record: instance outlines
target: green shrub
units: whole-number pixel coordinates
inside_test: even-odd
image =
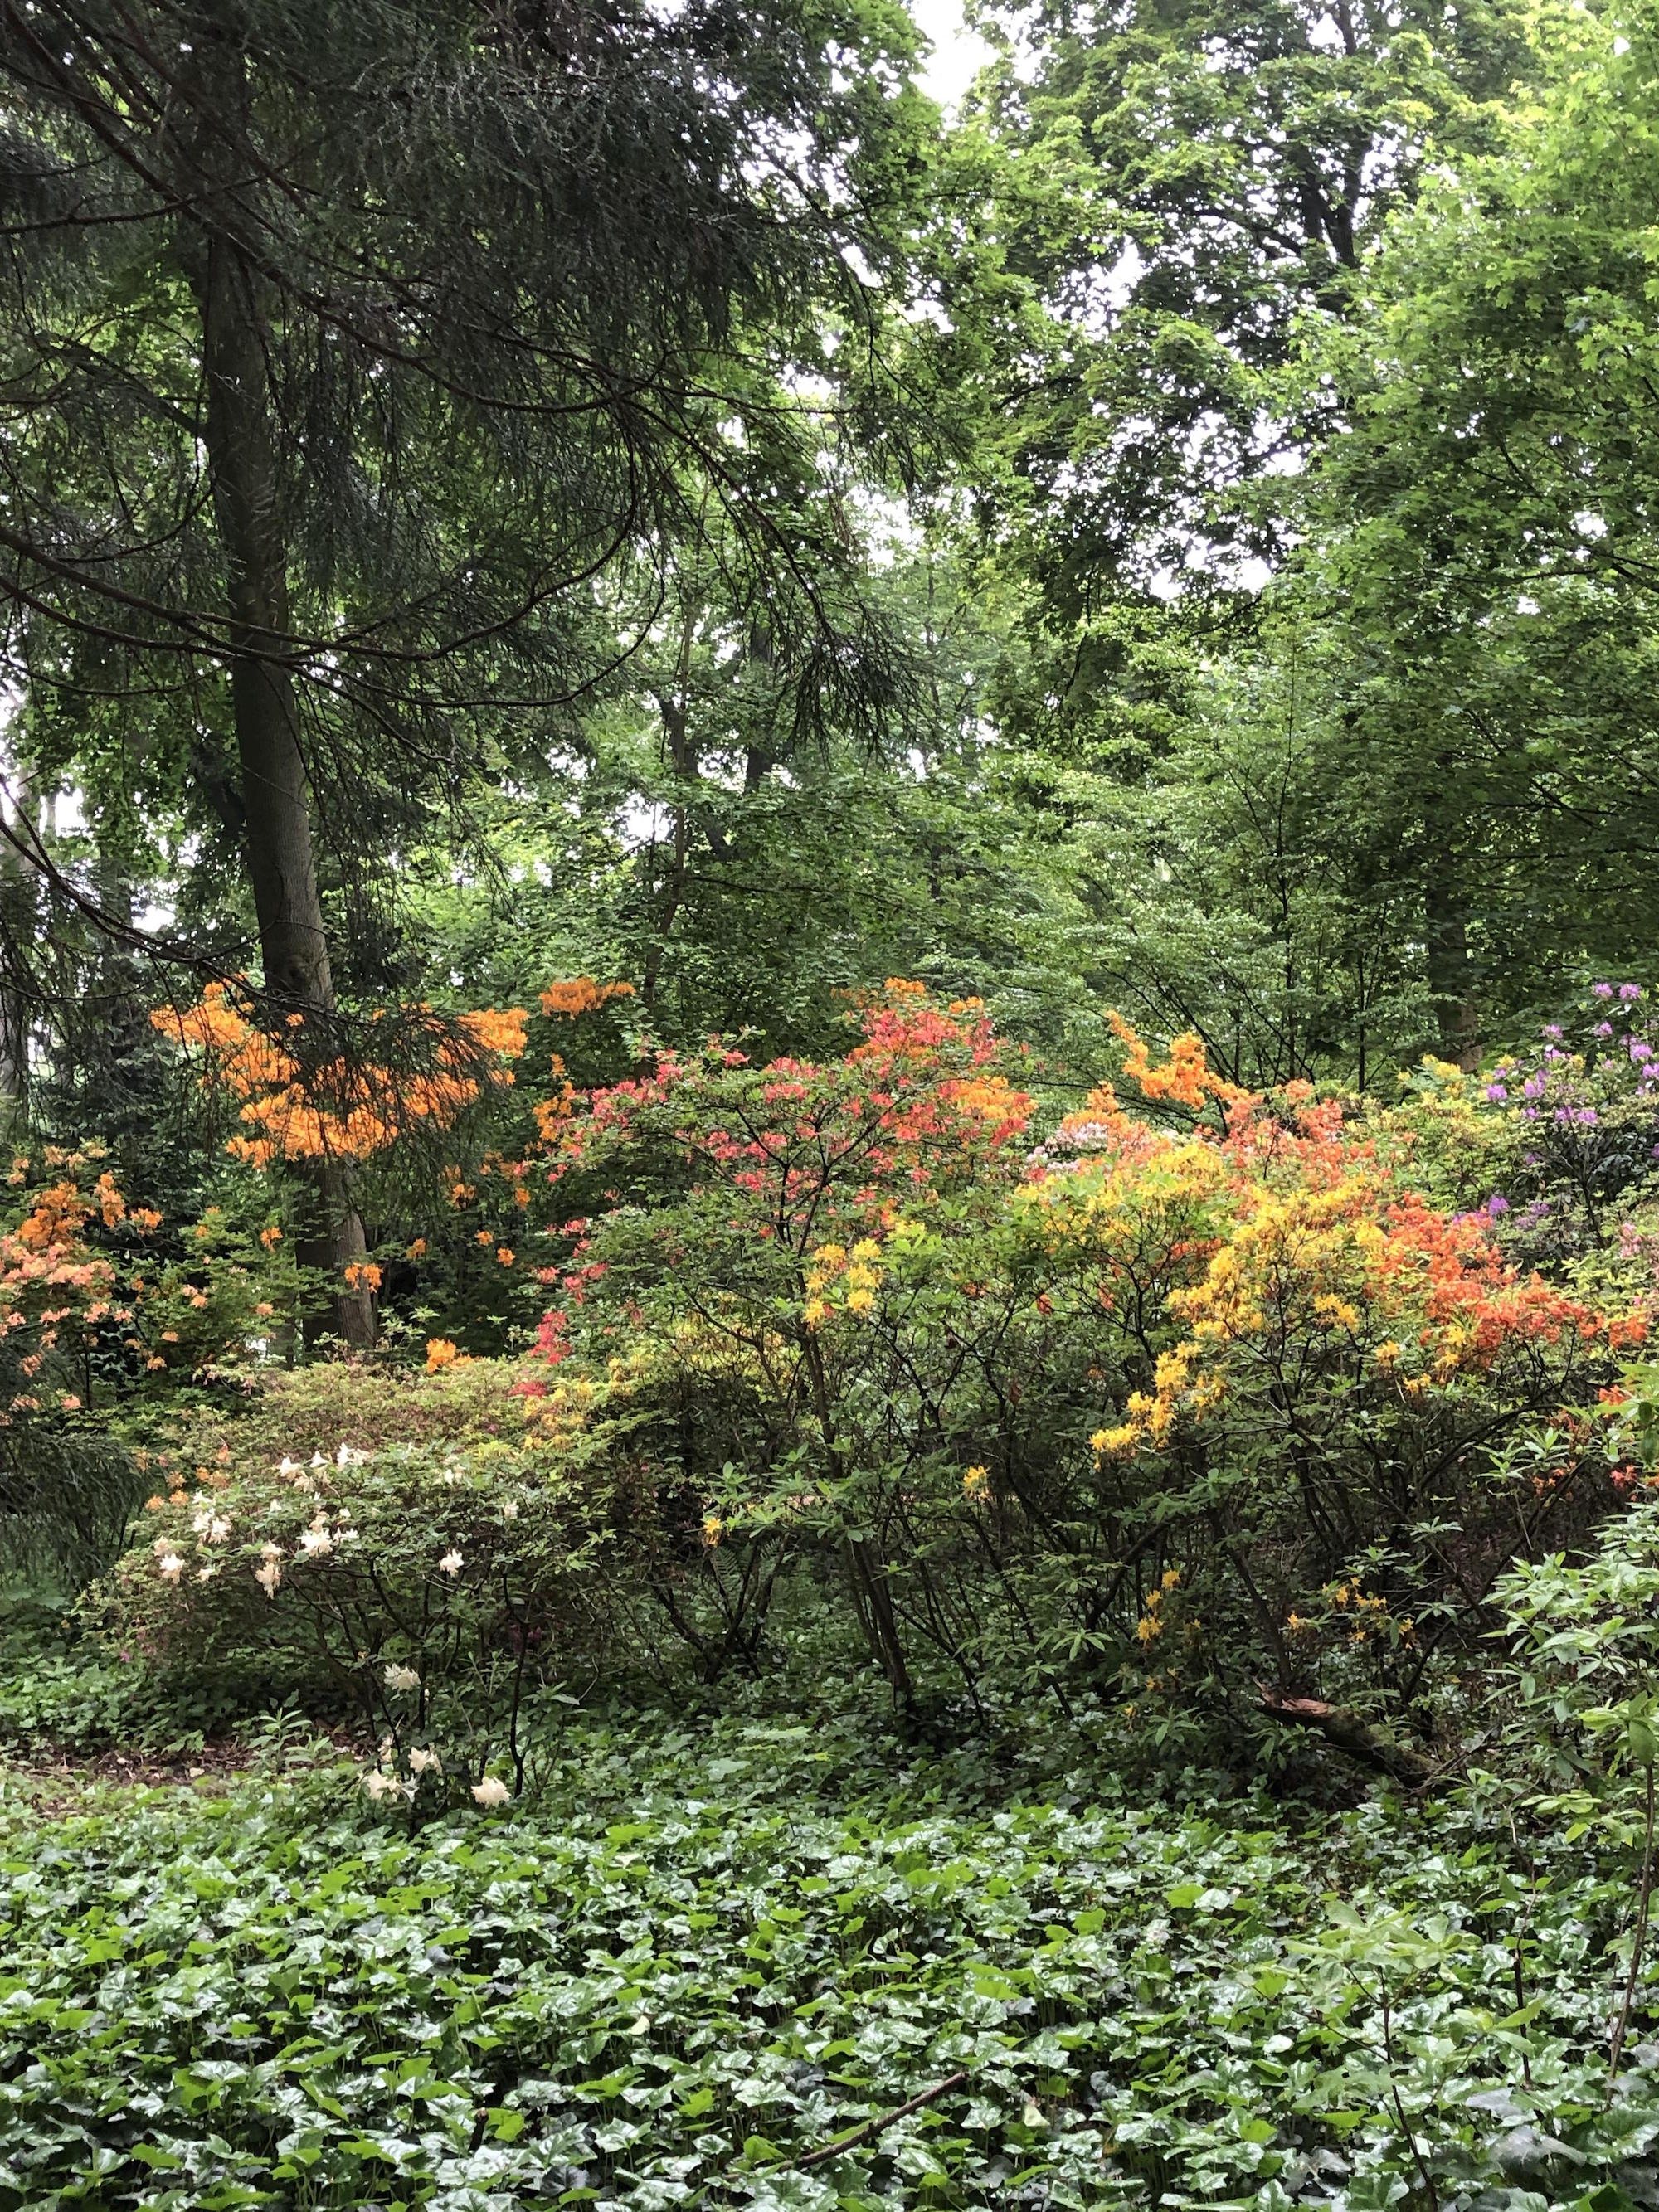
[[[626,1517],[607,1484],[601,1419],[529,1428],[510,1389],[517,1370],[506,1363],[461,1363],[419,1378],[341,1366],[270,1379],[236,1423],[198,1419],[167,1461],[173,1484],[150,1498],[140,1542],[124,1557],[97,1595],[108,1634],[184,1692],[208,1681],[246,1706],[288,1698],[352,1717],[382,1742],[386,1788],[440,1795],[478,1779],[492,1754],[522,1770],[518,1718],[526,1697],[599,1663],[609,1627],[604,1573]]]

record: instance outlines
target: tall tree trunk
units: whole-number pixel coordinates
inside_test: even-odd
[[[1480,1054],[1479,1012],[1468,945],[1466,907],[1455,878],[1455,865],[1449,856],[1438,856],[1434,862],[1425,891],[1425,920],[1428,978],[1436,1011],[1441,1056],[1468,1072],[1479,1067]]]
[[[683,608],[682,640],[674,693],[659,693],[657,698],[674,781],[672,855],[662,915],[647,954],[642,981],[641,1004],[648,1012],[654,1007],[662,963],[686,887],[690,830],[690,788],[700,772],[697,748],[690,729],[690,679],[696,616],[690,604]]]
[[[246,824],[246,852],[267,990],[325,1035],[336,1001],[313,853],[308,785],[300,741],[296,690],[285,659],[291,644],[285,519],[269,392],[269,334],[260,307],[256,275],[233,234],[217,223],[207,230],[197,273],[207,401],[205,445],[228,577],[233,714]],[[313,1218],[297,1243],[301,1263],[325,1269],[332,1283],[332,1325],[349,1346],[367,1346],[376,1335],[372,1291],[348,1285],[344,1271],[367,1252],[362,1223],[351,1202],[345,1164],[324,1159],[313,1170]],[[217,56],[228,119],[240,116],[246,102],[241,58],[222,49]],[[204,197],[215,215],[234,206],[233,186]]]
[[[27,971],[28,953],[39,940],[39,878],[27,859],[10,841],[0,841],[0,1132],[11,1138],[21,1136],[27,1121],[30,1012]],[[15,830],[27,837],[35,802],[31,775],[26,764],[17,764],[9,781]]]

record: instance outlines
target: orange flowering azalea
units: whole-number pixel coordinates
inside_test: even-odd
[[[244,1017],[226,985],[215,983],[183,1015],[157,1011],[152,1022],[206,1054],[210,1075],[240,1100],[240,1118],[252,1133],[230,1138],[226,1149],[252,1166],[264,1169],[277,1159],[361,1161],[380,1152],[416,1123],[448,1128],[480,1098],[486,1085],[507,1086],[514,1080],[510,1063],[524,1052],[526,1013],[520,1008],[464,1013],[450,1024],[423,1006],[404,1010],[404,1025],[426,1048],[428,1065],[404,1069],[336,1055],[319,1065],[308,1065]]]
[[[571,1019],[599,1008],[613,1000],[634,996],[635,987],[627,981],[599,982],[586,975],[552,982],[540,994],[540,1005],[544,1016]]]

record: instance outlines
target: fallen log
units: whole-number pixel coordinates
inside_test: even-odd
[[[1316,1730],[1335,1748],[1412,1789],[1425,1790],[1442,1778],[1441,1771],[1431,1759],[1413,1747],[1396,1742],[1350,1708],[1309,1697],[1295,1697],[1266,1684],[1256,1685],[1263,1710],[1274,1718]]]

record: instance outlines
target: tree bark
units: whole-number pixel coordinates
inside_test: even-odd
[[[641,1003],[648,1011],[654,1008],[662,963],[686,886],[690,830],[690,788],[700,772],[697,749],[690,730],[690,666],[696,617],[691,606],[683,609],[682,640],[675,692],[659,694],[658,702],[674,780],[675,793],[672,811],[672,849],[663,913],[646,956]]]
[[[1479,1067],[1480,1054],[1479,1007],[1474,994],[1465,905],[1453,881],[1453,863],[1446,856],[1431,862],[1432,872],[1425,890],[1425,921],[1428,976],[1435,1006],[1441,1055],[1468,1073]]]
[[[1258,1691],[1263,1710],[1275,1719],[1313,1729],[1337,1749],[1415,1790],[1428,1789],[1442,1778],[1433,1761],[1411,1747],[1394,1741],[1349,1708],[1311,1698],[1292,1696],[1275,1687],[1259,1683]]]
[[[845,1548],[856,1608],[870,1648],[888,1681],[895,1698],[902,1708],[912,1705],[915,1695],[889,1586],[886,1566],[878,1547],[868,1537],[848,1537]]]
[[[26,955],[37,941],[40,920],[38,880],[24,855],[9,841],[0,841],[0,1127],[13,1139],[21,1134],[27,1121],[30,1016],[26,982]],[[33,781],[27,768],[20,763],[10,779],[10,797],[15,811],[15,827],[23,834],[34,806]]]
[[[316,1025],[321,1045],[337,1006],[314,857],[308,781],[300,741],[297,693],[287,658],[292,648],[286,519],[270,393],[270,333],[262,313],[256,273],[223,218],[234,206],[234,185],[216,177],[210,152],[198,204],[210,215],[194,274],[201,319],[206,399],[205,447],[227,576],[232,708],[246,823],[245,844],[267,990],[280,1006]],[[352,1206],[345,1164],[325,1159],[312,1170],[313,1216],[296,1244],[301,1263],[325,1269],[331,1283],[332,1327],[353,1347],[371,1345],[376,1334],[373,1293],[347,1283],[344,1270],[367,1251],[362,1222]],[[240,120],[247,103],[241,57],[222,50],[217,56],[227,118]]]

